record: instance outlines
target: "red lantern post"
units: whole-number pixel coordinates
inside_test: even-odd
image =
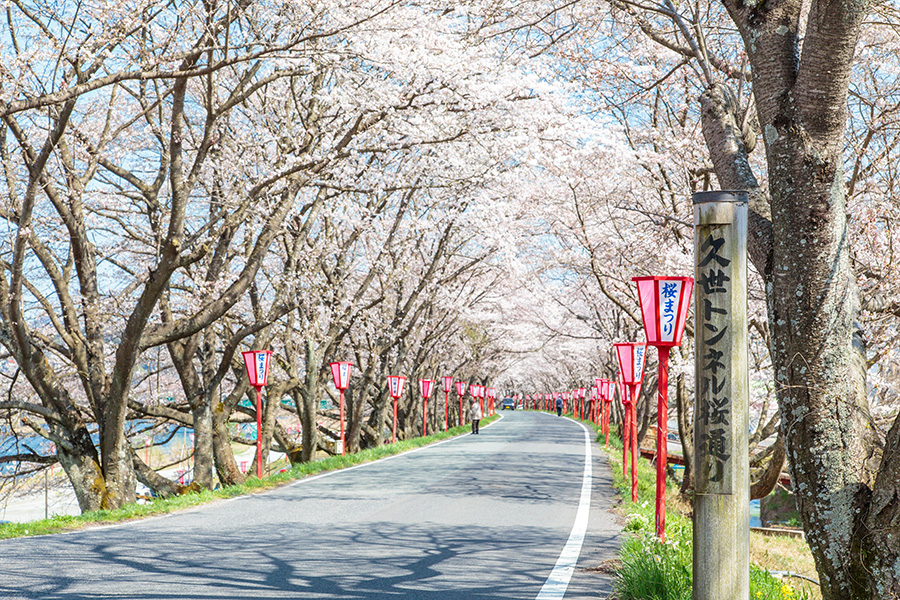
[[[331,369],[335,386],[338,389],[340,398],[339,408],[340,416],[340,432],[341,454],[345,455],[345,415],[344,392],[348,389],[349,385],[350,370],[352,365],[350,362],[333,362],[328,364]]]
[[[464,425],[463,398],[465,394],[467,383],[460,381],[455,384],[458,397],[459,401],[459,424],[460,426]]]
[[[665,541],[665,500],[667,457],[668,367],[670,347],[680,346],[690,302],[690,298],[694,281],[692,277],[636,277],[632,279],[637,285],[647,343],[657,347],[659,368],[657,443],[656,522],[657,535],[661,541]]]
[[[599,395],[602,406],[601,425],[601,431],[604,433],[606,446],[608,447],[610,412],[611,405],[613,398],[614,390],[609,379],[601,378],[596,379],[599,391]]]
[[[398,401],[401,396],[406,379],[406,377],[400,376],[388,376],[389,392],[393,400],[393,412],[392,435],[392,443],[397,442],[397,427],[398,405]]]
[[[646,355],[646,344],[642,343],[631,342],[614,344],[620,369],[620,379],[627,388],[627,392],[622,401],[626,403],[627,429],[631,428],[628,435],[631,447],[632,473],[632,501],[637,502],[637,462],[636,413],[637,391],[640,387],[643,375]]]
[[[481,385],[471,385],[470,389],[473,396],[478,399],[482,414],[485,415],[484,404],[484,394],[485,388]]]
[[[623,477],[627,477],[628,457],[631,445],[630,442],[631,427],[630,418],[630,410],[629,406],[630,398],[626,392],[627,386],[621,382],[621,373],[620,376],[620,399],[623,409],[622,439],[623,443]]]
[[[435,381],[424,379],[419,379],[420,387],[420,391],[423,398],[423,437],[427,435],[427,402],[432,392]]]
[[[580,406],[580,417],[583,421],[585,419],[585,415],[586,409],[585,404],[585,400],[587,396],[587,392],[586,388],[579,388]]]
[[[272,351],[265,350],[263,351],[245,351],[241,353],[243,357],[250,384],[256,391],[257,438],[256,443],[257,457],[256,461],[257,465],[257,477],[262,478],[261,426],[261,389],[266,386],[269,372]]]
[[[449,394],[453,387],[453,377],[449,376],[443,376],[442,381],[443,389],[445,393],[445,431],[449,430]]]

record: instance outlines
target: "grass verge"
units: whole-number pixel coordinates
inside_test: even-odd
[[[317,473],[337,470],[373,461],[466,433],[470,430],[468,424],[423,437],[414,438],[341,456],[333,456],[311,463],[298,464],[287,470],[259,479],[251,477],[241,484],[223,487],[218,489],[193,492],[169,498],[158,498],[146,503],[133,503],[114,510],[98,510],[75,516],[69,515],[59,515],[46,519],[22,523],[10,523],[0,524],[0,539],[53,534],[80,529],[91,526],[125,521],[165,514],[210,503],[217,500],[246,495],[274,488]],[[498,414],[482,420],[483,427],[499,418]]]
[[[622,471],[621,440],[610,436],[610,447],[607,451],[615,485],[622,498],[621,510],[626,519],[625,531],[629,533],[624,540],[620,553],[621,566],[615,586],[614,598],[618,600],[690,600],[692,577],[692,524],[688,516],[690,509],[679,496],[677,483],[669,479],[666,496],[666,544],[659,543],[655,536],[655,470],[647,460],[638,460],[638,503],[631,503],[630,471],[627,480]],[[806,600],[814,597],[805,586],[796,587],[770,575],[767,569],[778,569],[777,565],[767,564],[765,569],[751,563],[750,580],[750,600]],[[796,545],[798,540],[785,538],[787,543]]]

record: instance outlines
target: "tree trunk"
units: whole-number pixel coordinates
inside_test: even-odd
[[[761,499],[769,495],[777,484],[784,466],[786,453],[784,444],[780,432],[773,446],[767,467],[757,480],[751,483],[750,496],[751,500]]]
[[[133,467],[130,447],[125,437],[124,420],[120,418],[118,408],[107,405],[107,409],[113,408],[112,412],[101,423],[100,437],[101,441],[101,454],[105,491],[102,503],[102,509],[114,509],[135,501],[136,497],[136,478]]]
[[[657,378],[652,376],[648,380],[645,375],[645,383],[650,385],[642,387],[642,391],[639,398],[634,399],[637,404],[635,413],[638,423],[637,432],[637,436],[638,452],[649,428],[651,421],[656,415],[656,407],[653,401],[656,397],[657,393]]]
[[[771,237],[761,228],[750,233],[751,259],[766,279],[772,354],[781,420],[781,435],[786,444],[794,490],[825,600],[856,600],[898,597],[900,574],[896,521],[892,524],[894,543],[880,544],[879,531],[871,531],[872,499],[884,490],[877,487],[887,467],[884,463],[876,480],[877,448],[867,415],[865,345],[856,327],[859,307],[856,279],[850,260],[842,165],[849,82],[859,29],[870,5],[852,0],[811,3],[807,20],[801,19],[802,2],[766,6],[726,0],[725,5],[740,30],[753,72],[753,92],[766,150],[771,208]],[[733,120],[727,111],[717,111],[718,100],[714,89],[703,95],[703,129],[721,185],[751,190],[751,203],[760,190],[746,165],[746,151],[740,143],[731,143]],[[884,507],[896,512],[897,495],[890,491]],[[895,473],[889,490],[896,490]]]
[[[358,452],[360,448],[360,441],[362,421],[362,414],[364,406],[364,394],[362,389],[348,390],[345,395],[347,420],[345,437],[347,446],[346,450],[351,453]],[[363,383],[359,388],[364,388],[366,383]]]
[[[216,473],[222,485],[233,485],[242,483],[246,480],[246,476],[239,468],[234,457],[228,425],[229,414],[226,403],[219,401],[215,405],[212,415],[212,443]]]
[[[318,361],[314,341],[310,339],[306,339],[306,367],[303,387],[301,389],[302,409],[300,413],[302,437],[302,462],[310,462],[315,459],[318,443],[317,420],[318,385]],[[297,399],[295,394],[295,404]]]
[[[277,444],[281,447],[291,465],[297,464],[302,462],[302,446],[296,444],[285,429],[276,421],[273,432],[273,438]]]
[[[393,400],[385,390],[380,389],[375,398],[373,410],[368,423],[375,433],[373,442],[376,447],[383,445],[385,442],[385,437],[389,440],[391,436],[393,417],[392,409],[393,405]]]
[[[680,493],[683,498],[689,496],[693,489],[692,465],[693,451],[693,426],[689,412],[690,400],[687,389],[684,373],[679,373],[676,380],[676,407],[678,414],[678,431],[681,444],[684,464],[683,478],[680,489]]]
[[[132,452],[133,467],[138,480],[160,496],[165,498],[183,493],[187,488],[162,476],[157,473],[142,461],[136,452]]]
[[[106,491],[105,481],[95,448],[86,429],[80,429],[80,436],[76,431],[76,440],[70,440],[71,450],[64,449],[61,445],[57,445],[57,456],[72,486],[82,512],[87,512],[102,509]]]
[[[213,445],[213,424],[212,415],[208,398],[204,395],[198,404],[192,407],[194,439],[194,475],[193,479],[196,484],[206,489],[212,489],[214,480],[215,464]]]
[[[900,598],[900,516],[900,419],[896,419],[887,436],[881,465],[865,518],[866,532],[857,535],[854,550],[860,554],[860,559],[867,567],[873,598]]]

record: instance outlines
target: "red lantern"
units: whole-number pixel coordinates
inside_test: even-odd
[[[668,396],[668,364],[670,347],[680,346],[689,307],[694,281],[692,277],[633,277],[637,285],[647,343],[657,347],[659,368],[658,386],[657,461],[656,510],[656,529],[659,540],[665,542],[665,499],[667,456]]]
[[[272,351],[265,350],[263,351],[246,351],[242,352],[249,381],[251,386],[255,388],[259,388],[267,386]]]
[[[393,413],[392,436],[392,443],[395,443],[397,439],[397,425],[398,401],[402,394],[406,378],[402,376],[388,376],[389,392],[393,400]]]
[[[624,411],[623,473],[627,468],[629,451],[631,456],[632,501],[637,503],[637,452],[636,429],[636,409],[632,392],[632,386],[626,384],[622,384],[623,391],[622,400]]]
[[[344,393],[349,387],[350,372],[352,364],[349,362],[333,362],[329,364],[332,374],[335,387],[339,390],[340,402],[339,408],[340,416],[340,434],[341,454],[345,455],[345,429],[344,424],[345,420],[344,397]]]
[[[445,431],[449,430],[449,394],[452,390],[453,386],[453,376],[442,376],[443,391],[445,392]]]
[[[334,384],[337,389],[343,391],[347,390],[349,386],[350,372],[352,363],[348,362],[334,362],[329,363],[332,373]]]
[[[614,344],[619,365],[620,380],[624,388],[622,398],[624,409],[624,432],[623,463],[627,464],[627,458],[630,447],[631,457],[632,479],[632,501],[637,503],[637,451],[636,428],[636,396],[635,389],[639,387],[643,376],[646,354],[646,344],[635,342]],[[623,469],[627,466],[623,464]]]
[[[261,419],[262,415],[261,404],[261,388],[267,386],[272,351],[266,350],[261,351],[243,351],[242,355],[250,384],[256,391],[257,438],[256,442],[257,458],[256,462],[257,468],[257,477],[262,478],[261,425]]]
[[[680,346],[689,307],[694,280],[690,277],[655,277],[633,277],[637,285],[647,343],[658,347],[663,346],[671,347]]]
[[[628,343],[620,343],[614,344],[616,351],[622,382],[627,385],[635,385],[642,381],[646,359],[646,343],[630,342]]]
[[[435,382],[434,380],[421,379],[419,380],[420,386],[420,391],[424,401],[423,416],[423,436],[427,436],[427,402],[432,392]]]
[[[406,377],[402,376],[388,376],[389,389],[389,393],[392,398],[399,399],[402,395],[403,390],[406,379]]]
[[[484,406],[483,401],[485,388],[481,385],[475,384],[470,385],[470,392],[472,396],[478,399],[483,415],[484,413]]]
[[[459,401],[459,424],[461,427],[464,423],[463,398],[465,394],[466,388],[466,383],[461,381],[457,381],[455,385]]]

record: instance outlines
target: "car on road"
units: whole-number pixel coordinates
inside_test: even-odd
[[[511,398],[504,398],[501,402],[500,406],[502,410],[510,409],[515,410],[516,408],[515,401]]]

